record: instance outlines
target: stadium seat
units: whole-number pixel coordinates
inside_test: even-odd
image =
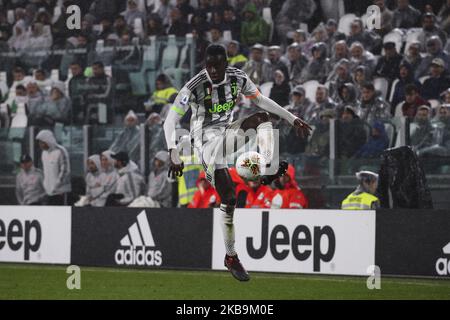
[[[427,75],[428,76],[424,76],[420,78],[419,77],[419,81],[421,84],[425,84],[423,83],[429,78],[431,77]]]
[[[438,100],[432,99],[427,101],[430,103],[430,104],[433,112],[437,112],[437,107],[438,109],[441,105],[441,104]]]
[[[141,18],[136,18],[134,21],[134,34],[142,37],[144,34],[144,29],[143,22]]]
[[[394,117],[402,117],[403,115],[402,109],[402,105],[406,102],[404,101],[403,101],[398,104],[397,105],[395,108],[395,112]]]
[[[310,99],[310,101],[314,103],[317,100],[315,99],[317,87],[319,86],[319,82],[315,80],[311,80],[304,83],[303,86],[305,90],[305,94],[308,99]]]
[[[9,24],[14,25],[15,19],[15,15],[14,10],[8,10],[7,15],[7,20]]]
[[[273,82],[267,82],[260,85],[260,90],[263,95],[267,97],[271,96],[270,95],[271,88],[273,87]]]
[[[230,30],[225,30],[223,33],[223,40],[227,43],[233,40],[232,38],[232,34]]]
[[[7,82],[7,73],[5,72],[0,72],[0,90],[3,97],[5,97],[9,90]]]
[[[163,71],[168,68],[172,68],[176,66],[179,52],[179,50],[176,44],[176,39],[175,35],[169,35],[167,45],[163,52],[162,56],[161,69]]]
[[[399,79],[395,79],[392,84],[391,87],[388,101],[390,102],[388,103],[392,103],[395,90],[396,87],[399,82]]]
[[[350,26],[354,19],[358,17],[354,14],[344,14],[339,20],[338,27],[338,31],[343,33],[347,35],[347,37],[350,33]]]
[[[265,7],[262,12],[262,16],[265,21],[270,27],[270,32],[268,41],[270,42],[272,40],[274,29],[274,25],[272,16],[271,9],[270,7]]]
[[[53,69],[51,72],[51,74],[50,79],[54,82],[55,82],[59,81],[59,70],[57,69]]]
[[[418,41],[418,37],[420,33],[423,30],[420,28],[412,28],[414,29],[409,29],[406,33],[405,40],[405,44],[404,53],[408,53],[409,46],[415,41]]]
[[[388,146],[389,148],[394,146],[395,142],[395,127],[392,123],[386,122],[385,124],[384,122],[385,130],[389,140],[389,144]]]
[[[379,77],[374,79],[374,86],[376,90],[380,92],[384,100],[385,98],[386,100],[388,89],[388,82],[385,78]]]

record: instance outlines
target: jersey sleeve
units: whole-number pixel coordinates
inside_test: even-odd
[[[193,95],[191,91],[185,86],[180,91],[177,95],[172,105],[171,110],[175,112],[182,117],[188,110],[190,106],[190,103],[193,102]]]
[[[260,93],[257,87],[250,78],[246,75],[244,79],[244,83],[242,89],[242,93],[246,98],[251,99],[257,98],[260,94]]]

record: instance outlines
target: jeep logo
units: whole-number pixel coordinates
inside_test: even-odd
[[[336,242],[335,234],[333,230],[330,226],[315,226],[312,232],[306,225],[299,225],[295,228],[291,237],[287,228],[282,225],[275,225],[270,233],[269,227],[269,212],[265,211],[262,213],[261,248],[255,248],[253,242],[253,238],[249,237],[245,240],[249,256],[255,259],[261,259],[266,255],[269,245],[272,256],[277,260],[285,260],[289,255],[291,250],[295,258],[300,261],[306,261],[312,254],[313,258],[313,268],[314,272],[320,272],[320,262],[330,262],[333,257],[335,252]],[[322,252],[320,246],[323,237],[327,238],[328,247],[326,252]],[[291,248],[286,248],[282,249],[278,246],[285,246],[289,244]]]
[[[37,220],[30,221],[26,220],[23,225],[22,222],[16,219],[15,219],[10,222],[8,226],[5,225],[4,221],[0,220],[0,251],[7,245],[13,251],[17,251],[24,247],[24,260],[27,261],[30,259],[30,252],[35,252],[39,250],[42,238],[42,234],[41,227]],[[34,237],[31,236],[33,233]]]
[[[234,106],[235,102],[234,101],[230,101],[223,104],[221,104],[215,103],[212,108],[211,108],[207,110],[211,113],[216,113],[225,112],[231,110]]]

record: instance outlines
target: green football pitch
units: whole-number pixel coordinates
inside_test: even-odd
[[[433,280],[381,277],[381,290],[369,290],[366,285],[367,279],[363,277],[357,277],[251,273],[251,282],[241,283],[233,279],[227,272],[201,271],[162,271],[81,267],[81,290],[68,290],[66,283],[69,276],[64,266],[0,264],[0,299],[176,299],[180,300],[191,299],[206,299],[210,300],[225,299],[281,299],[285,300],[290,299],[450,299],[450,280]]]

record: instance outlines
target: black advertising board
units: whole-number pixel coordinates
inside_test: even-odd
[[[151,268],[211,269],[212,227],[212,210],[205,210],[117,208],[107,207],[109,208],[72,208],[72,233],[71,262],[76,265]]]

